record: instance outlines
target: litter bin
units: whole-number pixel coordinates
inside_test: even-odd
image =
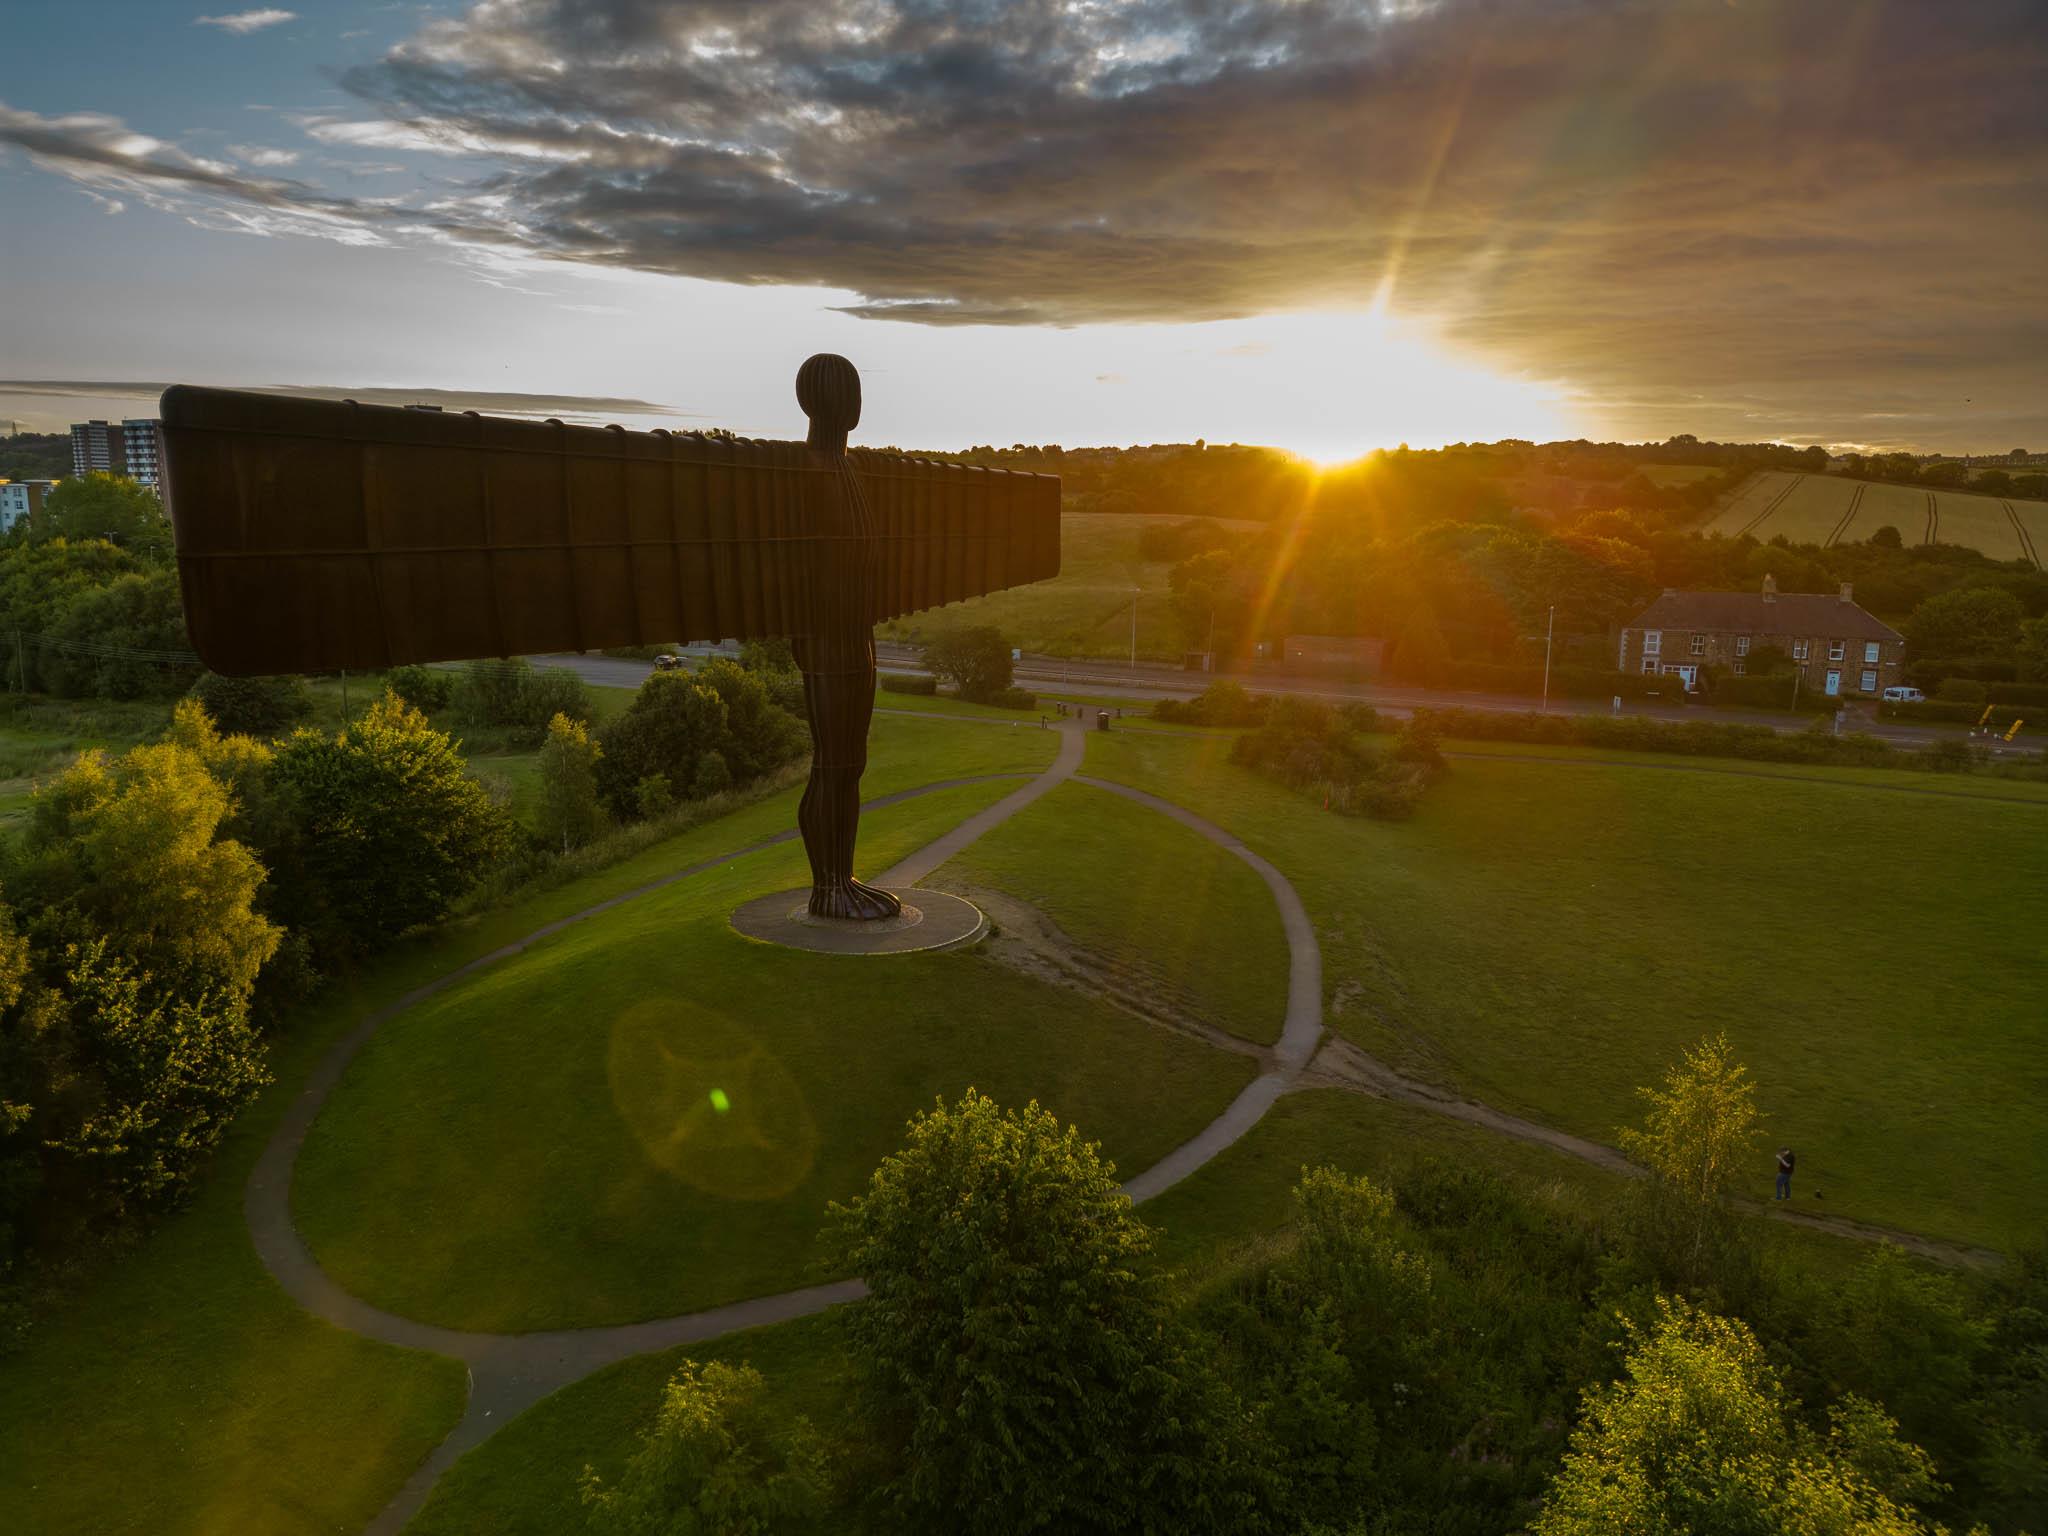
[[[1107,732],[1110,728],[1110,716],[1107,709],[1097,709],[1097,730]]]

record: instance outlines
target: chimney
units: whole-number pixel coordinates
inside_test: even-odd
[[[1762,588],[1762,597],[1764,602],[1773,604],[1777,600],[1778,590],[1774,575],[1767,572],[1763,579]]]
[[[1839,596],[1839,601],[1844,604],[1851,604],[1853,600],[1853,587],[1851,583],[1845,582],[1840,585]]]

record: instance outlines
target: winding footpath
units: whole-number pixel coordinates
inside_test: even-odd
[[[368,1016],[333,1046],[310,1075],[251,1171],[243,1200],[248,1232],[266,1269],[302,1308],[337,1327],[394,1345],[461,1359],[469,1373],[464,1415],[366,1529],[373,1536],[398,1532],[423,1506],[438,1480],[460,1457],[539,1400],[618,1360],[816,1313],[866,1294],[859,1279],[818,1285],[702,1311],[626,1325],[516,1334],[469,1332],[425,1324],[384,1311],[347,1292],[323,1271],[293,1225],[290,1195],[293,1168],[315,1119],[356,1055],[383,1025],[427,1000],[577,924],[734,860],[796,840],[794,827],[744,848],[705,859],[558,920],[427,983]],[[957,786],[1023,777],[1028,782],[876,877],[880,884],[897,889],[917,884],[978,839],[1069,780],[1128,799],[1175,820],[1243,861],[1268,887],[1280,916],[1290,958],[1283,1028],[1277,1043],[1258,1052],[1264,1068],[1209,1126],[1123,1186],[1134,1202],[1148,1200],[1190,1175],[1249,1132],[1282,1095],[1300,1086],[1335,1086],[1461,1118],[1519,1139],[1538,1141],[1603,1167],[1629,1171],[1618,1152],[1404,1077],[1345,1041],[1323,1048],[1321,955],[1314,928],[1300,897],[1283,873],[1228,832],[1176,804],[1127,785],[1078,775],[1088,734],[1081,720],[1059,722],[1055,761],[1039,775],[989,774],[944,780],[865,802],[870,812]],[[1896,1241],[1949,1262],[1980,1262],[1989,1256],[1841,1221],[1807,1220],[1844,1235]]]

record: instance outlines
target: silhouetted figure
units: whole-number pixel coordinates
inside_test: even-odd
[[[814,590],[816,620],[812,632],[792,638],[793,653],[803,678],[807,714],[814,747],[810,777],[797,818],[814,876],[808,911],[824,918],[872,919],[898,915],[902,905],[896,896],[855,879],[853,869],[863,774],[877,681],[871,615],[876,609],[876,559],[871,512],[847,454],[847,437],[861,419],[861,387],[857,369],[842,356],[818,353],[801,365],[796,383],[798,401],[809,421],[807,444],[813,466],[831,472],[814,476],[804,504],[814,530],[828,540]]]
[[[1789,1199],[1791,1194],[1791,1184],[1797,1155],[1790,1149],[1780,1149],[1777,1155],[1777,1171],[1775,1199]]]

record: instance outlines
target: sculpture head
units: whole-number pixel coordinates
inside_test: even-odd
[[[846,436],[858,425],[861,413],[861,387],[858,371],[850,361],[840,355],[821,353],[808,358],[799,369],[795,383],[798,402],[811,424],[809,439],[815,446],[844,447]]]

